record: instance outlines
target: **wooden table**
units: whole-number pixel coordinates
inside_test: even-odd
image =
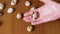
[[[38,7],[37,8],[42,6],[43,4],[44,6],[44,3],[39,1],[40,0],[28,0],[31,2],[31,6],[30,7],[26,7],[24,4],[24,2],[27,0],[18,0],[18,1],[17,5],[13,6],[10,5],[11,0],[0,0],[0,2],[4,3],[5,5],[5,6],[4,10],[1,10],[5,13],[4,14],[3,16],[0,16],[0,22],[1,20],[3,24],[0,26],[0,34],[60,34],[60,19],[59,19],[55,21],[50,22],[38,25],[33,26],[36,27],[33,29],[35,30],[31,32],[27,32],[26,27],[32,24],[28,23],[27,23],[21,19],[19,21],[16,17],[16,14],[20,12],[20,13],[24,14],[25,12],[29,11],[30,8],[36,6],[34,7]],[[15,10],[12,14],[8,14],[7,11],[7,10],[9,7],[13,7]],[[55,1],[60,3],[60,0],[53,0]]]

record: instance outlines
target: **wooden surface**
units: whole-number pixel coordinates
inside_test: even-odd
[[[17,5],[13,6],[10,5],[11,0],[0,0],[0,4],[1,2],[5,4],[5,6],[4,10],[1,10],[5,13],[4,14],[3,16],[0,16],[0,22],[1,20],[3,24],[0,26],[0,34],[60,34],[60,19],[55,21],[42,24],[33,26],[36,27],[33,29],[35,30],[31,32],[27,32],[26,27],[32,24],[28,23],[27,23],[21,19],[19,20],[16,19],[16,14],[20,12],[20,13],[24,14],[25,12],[29,11],[30,8],[34,6],[38,8],[39,7],[45,4],[43,3],[38,0],[28,0],[31,2],[31,6],[30,7],[26,7],[24,4],[24,2],[27,0],[18,0],[18,1]],[[9,7],[13,7],[15,10],[12,14],[8,14],[7,11],[7,10]],[[55,1],[59,3],[60,3],[60,0],[53,0]]]

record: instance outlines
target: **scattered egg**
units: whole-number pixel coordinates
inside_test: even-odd
[[[31,32],[33,30],[33,26],[28,26],[27,29],[28,32]]]
[[[35,10],[35,7],[33,7],[29,10]]]
[[[4,7],[4,4],[0,3],[0,9],[1,11]]]
[[[11,14],[12,12],[13,14],[14,9],[12,7],[8,9],[7,13]]]
[[[17,19],[21,19],[22,15],[19,13],[17,13]]]
[[[30,6],[30,2],[29,1],[25,1],[25,5],[28,6]]]
[[[16,5],[17,1],[18,0],[12,0],[11,3],[11,5]]]

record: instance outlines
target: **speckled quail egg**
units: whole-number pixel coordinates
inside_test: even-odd
[[[19,19],[21,19],[22,16],[21,13],[17,13],[17,14],[16,18]]]
[[[35,10],[35,7],[33,7],[29,10]]]
[[[7,13],[11,14],[12,12],[13,14],[14,8],[10,7],[10,9],[9,7]]]
[[[17,1],[18,0],[12,0],[11,3],[11,5],[16,5]]]
[[[30,6],[31,3],[29,1],[25,1],[25,6]]]
[[[28,26],[27,29],[28,32],[31,32],[33,30],[33,26]]]
[[[38,16],[36,12],[33,12],[32,17],[33,20],[35,20]]]
[[[4,4],[0,3],[0,10],[4,9]]]

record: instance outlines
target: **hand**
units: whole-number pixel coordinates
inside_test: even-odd
[[[51,3],[50,0],[48,1],[50,2],[45,3],[45,5],[34,10],[35,11],[30,11],[25,13],[24,16],[23,20],[27,22],[31,22],[32,25],[35,25],[48,22],[51,21],[56,20],[60,18],[60,4],[57,3],[52,1]],[[37,13],[38,17],[37,18],[33,20],[31,16],[32,16],[33,12],[37,12],[38,14]],[[48,0],[46,0],[46,1],[47,1]]]

